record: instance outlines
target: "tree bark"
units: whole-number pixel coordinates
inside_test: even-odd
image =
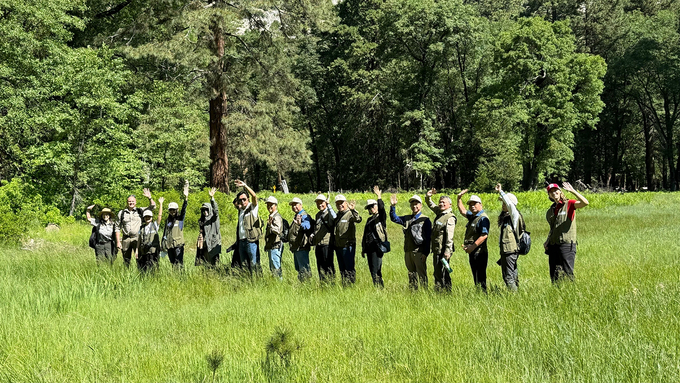
[[[225,125],[223,119],[227,112],[227,96],[221,84],[221,80],[223,77],[223,65],[222,60],[224,56],[224,35],[220,19],[214,21],[213,29],[215,54],[218,59],[214,74],[212,88],[218,94],[209,101],[210,133],[210,160],[211,186],[218,188],[221,192],[230,193],[229,181],[230,179],[229,168],[229,164],[227,152],[227,134]]]
[[[654,177],[655,168],[654,167],[654,161],[653,154],[654,150],[653,145],[653,138],[651,130],[651,125],[649,120],[643,109],[641,108],[643,123],[643,131],[645,142],[645,160],[646,182],[647,189],[651,191],[655,190]]]

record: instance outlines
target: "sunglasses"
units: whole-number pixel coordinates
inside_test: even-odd
[[[240,201],[247,201],[247,198],[239,198]]]

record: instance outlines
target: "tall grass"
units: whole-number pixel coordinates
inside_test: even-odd
[[[398,226],[388,223],[393,249],[384,259],[385,290],[374,289],[365,261],[357,254],[357,286],[319,286],[317,281],[298,283],[289,251],[284,254],[284,281],[267,276],[251,279],[193,267],[193,246],[187,247],[185,272],[173,272],[164,258],[157,273],[144,276],[122,267],[120,258],[112,268],[96,266],[91,249],[87,248],[89,228],[83,224],[66,225],[57,233],[34,232],[26,250],[7,245],[0,248],[0,381],[192,381],[301,381],[328,382],[419,381],[464,382],[624,381],[667,382],[680,381],[680,319],[678,315],[680,280],[677,239],[680,235],[677,194],[646,193],[627,197],[588,195],[592,206],[577,212],[579,239],[575,282],[553,287],[549,281],[547,261],[539,246],[547,234],[544,211],[549,203],[543,193],[520,193],[518,197],[536,244],[529,255],[520,257],[520,292],[512,294],[505,291],[496,261],[498,234],[494,217],[499,212],[495,195],[481,195],[492,219],[490,242],[489,295],[475,291],[466,257],[459,247],[453,257],[453,290],[449,295],[426,291],[410,292],[401,249],[403,237]],[[293,347],[287,363],[266,366],[268,348],[283,330],[302,347]],[[233,238],[234,228],[228,221],[223,228],[225,242]],[[212,370],[205,361],[223,355],[219,368]],[[455,246],[461,246],[463,219],[459,217]],[[407,195],[400,195],[399,214],[407,214]],[[314,196],[304,195],[303,202],[310,208]],[[367,195],[349,195],[362,203]],[[195,232],[188,231],[187,238],[195,240]]]

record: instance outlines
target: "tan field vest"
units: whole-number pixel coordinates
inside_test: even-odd
[[[555,204],[554,204],[547,210],[546,217],[550,227],[550,232],[548,238],[548,244],[553,245],[567,243],[576,243],[576,222],[568,219],[568,202],[562,206],[557,215],[554,214]]]
[[[262,233],[261,224],[259,217],[253,216],[252,212],[254,209],[254,205],[251,203],[246,207],[243,220],[243,224],[246,232],[246,237],[247,241],[251,243],[259,241]]]
[[[454,220],[454,225],[457,221],[457,219],[451,210],[447,209],[447,211],[436,218],[432,229],[431,244],[432,254],[442,256],[446,251],[445,247],[449,239],[447,229],[448,222],[452,217]],[[450,251],[455,252],[455,244]]]
[[[520,213],[518,224],[519,226],[517,234],[511,225],[512,218],[509,214],[504,218],[504,222],[501,226],[501,234],[499,240],[499,245],[502,253],[507,254],[515,253],[519,251],[518,239],[525,225],[524,218]]]

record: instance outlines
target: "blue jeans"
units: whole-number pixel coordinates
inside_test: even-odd
[[[268,250],[269,258],[269,264],[270,270],[272,274],[280,279],[282,279],[281,259],[282,247],[278,247],[273,249]]]
[[[338,261],[339,269],[342,277],[342,281],[344,285],[354,284],[356,279],[355,262],[355,243],[351,243],[342,248],[336,247],[335,250]]]
[[[296,271],[298,271],[298,280],[303,281],[311,276],[311,271],[309,257],[310,250],[299,250],[293,252],[294,256],[294,262]]]
[[[257,243],[251,243],[246,240],[238,240],[240,259],[242,265],[250,268],[254,268],[257,264]]]

